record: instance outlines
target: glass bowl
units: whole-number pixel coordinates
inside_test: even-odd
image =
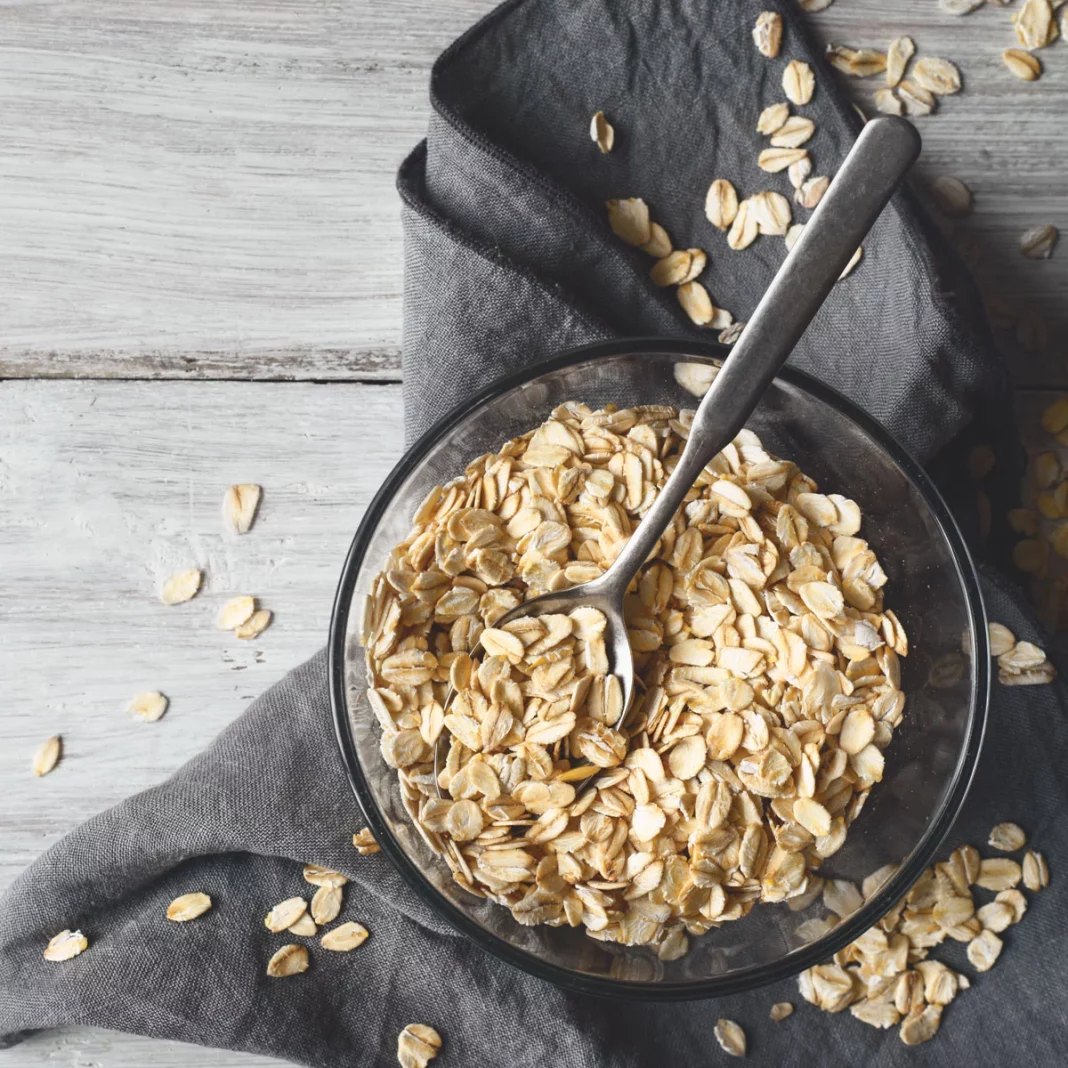
[[[871,926],[893,905],[931,861],[963,802],[978,756],[985,722],[989,675],[986,626],[978,583],[964,543],[942,499],[922,469],[876,422],[834,391],[797,371],[783,370],[748,423],[771,452],[794,461],[827,492],[839,492],[857,501],[864,517],[864,532],[889,577],[885,595],[909,634],[911,652],[902,662],[905,717],[886,752],[886,771],[838,852],[824,862],[819,874],[856,882],[892,861],[901,867],[855,914],[833,925],[808,922],[831,916],[818,899],[805,910],[758,902],[748,916],[690,940],[690,951],[679,960],[662,963],[651,949],[596,942],[579,929],[520,926],[506,908],[465,892],[415,831],[402,805],[396,775],[380,757],[378,725],[366,699],[365,661],[358,638],[364,599],[389,550],[407,536],[412,515],[431,487],[459,475],[470,460],[537,426],[565,399],[600,405],[666,404],[692,408],[698,402],[675,381],[677,363],[715,364],[727,354],[722,346],[685,341],[633,340],[599,344],[559,355],[494,383],[428,431],[405,455],[368,508],[346,559],[334,607],[329,650],[333,713],[341,752],[355,795],[382,850],[420,897],[473,941],[524,971],[580,992],[647,1000],[695,999],[730,994],[785,977],[825,960]]]

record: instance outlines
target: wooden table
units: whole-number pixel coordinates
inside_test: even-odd
[[[323,643],[338,566],[363,508],[401,449],[399,358],[401,251],[394,169],[426,127],[428,68],[441,48],[492,5],[488,0],[243,0],[15,0],[0,9],[0,445],[0,695],[0,887],[81,819],[163,778],[200,749],[258,693]],[[923,52],[951,58],[965,71],[966,91],[920,122],[926,146],[917,181],[955,173],[976,193],[976,213],[954,227],[989,288],[1044,315],[1052,333],[1046,352],[1015,355],[1013,372],[1021,384],[1067,387],[1068,248],[1043,263],[1023,260],[1014,248],[1020,231],[1047,221],[1068,232],[1068,44],[1043,51],[1046,75],[1034,85],[1016,81],[1001,67],[1000,52],[1014,43],[1009,10],[991,5],[964,19],[942,14],[933,0],[842,0],[810,21],[824,39],[884,48],[891,36],[909,32]],[[274,1061],[69,1027],[34,1038],[3,1056],[6,1066],[249,1065]],[[274,625],[255,643],[240,642],[214,629],[214,609],[233,592],[251,592],[276,613]],[[224,534],[218,517],[222,492],[233,481],[261,482],[266,492],[258,522],[244,538]],[[207,587],[193,603],[165,610],[155,597],[159,579],[177,566],[205,567]],[[122,710],[133,693],[160,688],[173,699],[169,714],[157,724],[134,723]],[[35,781],[28,766],[36,745],[52,732],[65,736],[65,759],[54,775]],[[875,81],[853,85],[861,103],[870,101]]]

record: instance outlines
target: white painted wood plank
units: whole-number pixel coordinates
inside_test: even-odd
[[[0,375],[355,378],[397,375],[402,251],[393,171],[425,129],[428,67],[444,45],[492,6],[491,0],[350,0],[345,5],[306,0],[14,0],[3,7],[0,66]],[[945,15],[933,0],[842,0],[811,20],[819,35],[845,43],[883,47],[897,33],[912,33],[921,51],[954,59],[965,73],[966,90],[920,124],[926,142],[920,177],[954,172],[976,190],[976,215],[956,226],[982,252],[983,272],[997,291],[1040,309],[1056,327],[1048,356],[1016,360],[1014,368],[1023,382],[1067,381],[1062,356],[1068,304],[1068,245],[1047,262],[1029,263],[1015,252],[1016,237],[1027,226],[1050,221],[1068,233],[1068,128],[1062,119],[1068,84],[1068,43],[1042,51],[1047,74],[1033,85],[1016,81],[1000,66],[1000,51],[1013,43],[1009,9],[989,5],[966,19]],[[869,99],[875,80],[853,87]]]
[[[36,382],[0,382],[0,553],[5,581],[0,606],[0,797],[0,890],[45,848],[93,813],[161,780],[207,744],[254,696],[325,643],[332,598],[343,558],[365,506],[402,450],[399,387],[340,384]],[[46,1064],[73,1068],[158,1065],[258,1066],[277,1062],[82,1028],[41,1034],[3,1055],[10,1068]],[[276,613],[272,626],[255,642],[242,642],[215,629],[214,614],[227,595],[250,592]],[[255,526],[240,538],[222,531],[221,494],[234,481],[259,482],[265,491]],[[156,598],[157,582],[175,567],[203,566],[206,586],[190,603],[166,608]],[[172,698],[167,715],[155,724],[136,723],[122,711],[134,691],[158,687]],[[66,755],[56,771],[34,780],[28,764],[38,743],[51,733],[62,733]]]
[[[11,382],[0,383],[0,548],[5,588],[0,602],[0,797],[0,889],[59,836],[106,806],[160,781],[204,746],[261,691],[325,644],[332,600],[343,558],[366,504],[402,450],[399,387],[334,384]],[[216,629],[215,614],[225,599],[237,593],[251,593],[276,614],[269,629],[251,643]],[[265,490],[255,526],[243,537],[224,532],[220,516],[221,496],[231,482],[259,482]],[[204,589],[184,605],[165,607],[157,597],[158,582],[173,570],[193,565],[205,569]],[[123,710],[135,692],[153,689],[167,693],[172,704],[157,723],[134,722]],[[49,777],[33,779],[29,763],[37,744],[55,732],[64,736],[64,760]]]
[[[0,382],[0,560],[4,560],[4,594],[0,601],[0,692],[4,694],[0,741],[0,889],[48,845],[98,810],[161,780],[201,749],[264,688],[325,643],[330,607],[342,560],[365,506],[402,450],[399,387],[345,384],[24,382]],[[282,1062],[81,1027],[38,1034],[2,1056],[9,1068],[49,1065],[70,1068],[130,1068],[202,1065],[209,1068],[255,1068]],[[246,644],[214,629],[214,611],[226,596],[238,591],[256,594],[277,616],[258,641]],[[241,538],[223,533],[219,517],[222,492],[234,480],[261,482],[265,495],[253,530]],[[204,591],[186,605],[165,607],[156,599],[156,582],[171,566],[200,565],[208,571]],[[166,717],[154,724],[134,723],[122,710],[134,691],[157,686],[173,699]],[[50,776],[37,781],[28,765],[37,743],[54,731],[64,735],[65,759]]]
[[[33,1035],[19,1046],[0,1052],[5,1068],[145,1068],[150,1065],[154,1068],[275,1068],[288,1062],[263,1056],[210,1049],[177,1042],[155,1040],[139,1036],[80,1026],[62,1028]]]

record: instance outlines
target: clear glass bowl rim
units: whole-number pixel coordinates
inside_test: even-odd
[[[986,619],[978,576],[962,536],[943,498],[920,464],[877,421],[837,391],[805,373],[785,366],[776,378],[816,398],[856,425],[885,450],[925,501],[951,551],[967,605],[971,634],[970,664],[973,696],[965,735],[951,785],[909,860],[862,908],[817,940],[777,961],[701,980],[669,982],[611,979],[570,970],[520,949],[479,925],[439,893],[404,850],[381,815],[363,771],[351,731],[346,701],[345,670],[346,635],[357,580],[375,528],[399,487],[443,436],[475,409],[539,377],[567,367],[605,357],[649,353],[692,357],[695,362],[721,362],[731,350],[717,343],[663,338],[634,338],[592,343],[560,353],[497,379],[435,423],[405,453],[371,501],[353,539],[342,570],[333,607],[328,648],[328,669],[333,722],[343,765],[360,808],[379,846],[419,898],[476,944],[518,969],[573,992],[626,1000],[653,1001],[686,1001],[726,996],[785,979],[826,960],[876,923],[903,895],[933,859],[963,805],[975,771],[985,729],[990,680]]]

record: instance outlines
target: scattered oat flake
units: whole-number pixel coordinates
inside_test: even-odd
[[[270,910],[264,921],[266,927],[273,932],[280,932],[285,930],[303,916],[307,909],[307,901],[301,897],[292,897],[280,903]]]
[[[808,156],[807,150],[800,148],[770,148],[762,151],[758,158],[758,164],[761,169],[769,173],[777,173],[786,169],[796,162]]]
[[[1035,81],[1041,76],[1043,68],[1040,59],[1026,51],[1018,49],[1006,49],[1002,54],[1002,59],[1004,64],[1012,74],[1021,80],[1028,81]]]
[[[954,15],[961,16],[971,13],[984,5],[987,0],[938,0],[938,6],[943,12]]]
[[[160,719],[167,710],[169,702],[168,697],[157,691],[147,691],[139,693],[131,700],[126,709],[127,712],[146,722],[154,722]]]
[[[663,226],[655,222],[650,223],[650,239],[638,247],[643,251],[657,259],[661,259],[671,251],[672,247],[670,238]]]
[[[816,13],[827,9],[835,0],[798,0],[800,8],[807,13]]]
[[[809,141],[815,132],[815,125],[812,120],[801,116],[791,116],[779,129],[772,134],[770,141],[771,147],[790,148],[797,148]]]
[[[331,869],[310,864],[303,867],[303,879],[311,885],[319,886],[342,887],[348,882],[348,878],[344,875]]]
[[[222,631],[232,630],[248,621],[255,611],[255,598],[246,594],[229,599],[220,609],[217,618],[217,627]]]
[[[1051,225],[1041,225],[1027,231],[1021,236],[1019,246],[1022,255],[1030,259],[1048,259],[1052,254],[1059,235],[1057,228]]]
[[[996,961],[1003,947],[1003,941],[991,930],[985,929],[967,944],[967,957],[977,971],[984,972],[989,970]]]
[[[198,569],[189,569],[170,575],[163,583],[160,594],[161,601],[167,605],[173,605],[185,602],[193,598],[197,593],[201,586],[203,575],[202,571]]]
[[[315,922],[306,911],[301,917],[287,928],[288,933],[303,937],[312,937],[317,934],[318,928]]]
[[[825,176],[817,176],[805,181],[795,193],[795,199],[799,205],[807,209],[814,209],[819,204],[829,187],[830,179]]]
[[[590,125],[590,136],[604,155],[612,150],[614,143],[614,128],[607,120],[603,111],[597,111],[592,117]]]
[[[884,114],[900,116],[904,113],[904,106],[902,101],[891,88],[881,88],[875,92],[875,106],[878,111]]]
[[[340,913],[343,902],[343,890],[340,886],[321,885],[313,895],[310,907],[311,916],[315,923],[322,925],[332,922]]]
[[[1051,0],[1028,0],[1014,17],[1014,25],[1020,44],[1026,49],[1042,48],[1052,43],[1059,35],[1057,24]]]
[[[780,1002],[773,1005],[769,1013],[770,1019],[774,1022],[779,1022],[790,1016],[794,1010],[793,1004],[788,1002]]]
[[[323,934],[320,940],[320,945],[325,949],[337,952],[348,952],[360,946],[368,938],[369,933],[363,925],[353,921],[348,921]]]
[[[847,277],[855,268],[860,261],[863,255],[863,246],[858,248],[839,276],[839,281]]]
[[[679,286],[676,292],[680,304],[693,323],[699,326],[706,326],[712,321],[715,310],[710,297],[705,287],[696,281],[690,281]]]
[[[951,176],[941,176],[934,181],[932,188],[932,192],[939,209],[948,216],[957,217],[970,214],[972,209],[972,194],[969,188],[960,180]]]
[[[995,826],[990,833],[988,844],[992,847],[1005,852],[1012,852],[1024,848],[1027,840],[1026,834],[1018,824],[1010,822],[1003,822]]]
[[[60,735],[53,735],[41,744],[34,756],[32,766],[35,777],[41,777],[48,774],[57,766],[62,754],[62,740]]]
[[[891,89],[897,86],[903,77],[909,61],[915,53],[915,45],[911,37],[905,36],[898,36],[891,42],[887,52],[887,65],[886,72],[887,84]]]
[[[663,287],[681,284],[691,279],[691,273],[694,262],[694,250],[675,250],[656,262],[650,270],[650,277],[657,286]]]
[[[380,848],[369,828],[366,827],[352,835],[352,844],[361,855],[369,855],[378,852]]]
[[[43,952],[44,959],[51,961],[63,961],[68,960],[82,953],[88,946],[88,940],[80,930],[72,931],[68,929],[62,931],[51,939]]]
[[[734,186],[727,179],[718,179],[712,182],[707,193],[705,203],[705,214],[709,221],[721,231],[727,231],[734,221],[738,211],[738,199]]]
[[[204,914],[213,906],[210,896],[201,892],[191,892],[175,898],[168,906],[166,912],[166,917],[175,922],[187,922]]]
[[[789,203],[785,196],[777,192],[767,191],[756,195],[752,200],[752,207],[760,234],[784,237],[792,220],[792,215]]]
[[[961,88],[960,72],[954,64],[947,60],[934,57],[923,57],[913,65],[912,78],[923,88],[936,95],[955,95]]]
[[[237,638],[243,640],[252,640],[259,636],[270,624],[272,617],[272,611],[264,609],[258,609],[242,624],[234,628],[234,633]]]
[[[791,226],[788,230],[785,236],[785,243],[788,250],[792,250],[797,241],[800,237],[804,229],[804,224],[797,223]]]
[[[1016,645],[1016,638],[1012,631],[1003,624],[991,621],[988,625],[988,638],[990,655],[996,658],[1008,653]]]
[[[785,67],[782,79],[782,84],[785,94],[790,102],[797,106],[803,106],[811,101],[815,87],[815,79],[809,64],[799,60],[793,60]]]
[[[727,237],[727,244],[732,250],[739,251],[748,247],[758,236],[758,224],[755,212],[752,208],[751,198],[747,198],[739,204],[735,218]]]
[[[397,1059],[402,1068],[425,1068],[429,1061],[436,1057],[442,1046],[442,1038],[436,1030],[426,1025],[418,1024],[409,1024],[399,1033],[397,1051]]]
[[[251,529],[260,502],[262,491],[258,484],[234,484],[229,487],[224,495],[222,507],[223,521],[227,529],[236,534],[245,534]]]
[[[782,17],[776,12],[764,11],[760,13],[756,20],[752,35],[755,44],[760,53],[769,58],[774,58],[778,56],[780,49],[783,31]]]
[[[790,116],[788,103],[779,102],[769,106],[762,111],[757,124],[757,132],[764,135],[771,135],[781,128]]]
[[[899,1035],[903,1043],[910,1046],[919,1045],[933,1038],[939,1028],[942,1010],[942,1005],[927,1005],[926,1007],[914,1009],[902,1023],[899,1029]]]
[[[981,860],[978,876],[974,882],[982,888],[996,892],[1017,887],[1022,877],[1022,871],[1019,863],[1007,858],[990,858]]]
[[[719,1045],[728,1055],[736,1057],[744,1057],[746,1053],[746,1037],[744,1031],[736,1022],[721,1017],[715,1025],[714,1034]]]
[[[936,106],[936,98],[932,93],[914,81],[906,78],[897,86],[897,91],[905,112],[908,116],[925,116],[931,114]]]
[[[651,239],[651,227],[648,207],[642,198],[610,199],[606,203],[610,227],[614,233],[627,243],[634,246],[642,246]]]
[[[285,977],[299,974],[307,970],[309,966],[309,955],[307,950],[304,946],[296,944],[289,944],[280,948],[270,959],[267,966],[267,975],[273,977]]]
[[[1043,854],[1030,849],[1024,856],[1022,867],[1022,877],[1024,884],[1028,890],[1037,891],[1049,886],[1049,875],[1048,866]]]

